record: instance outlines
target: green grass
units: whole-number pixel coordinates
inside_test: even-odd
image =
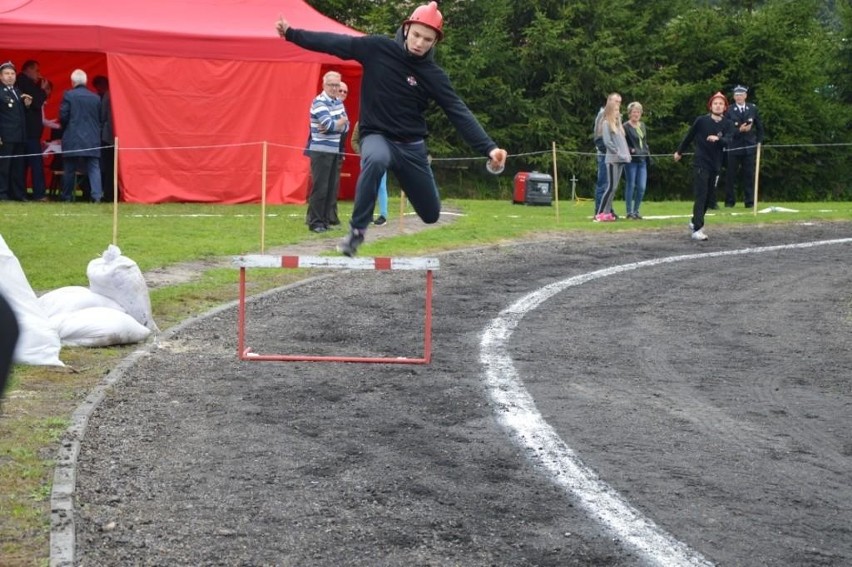
[[[261,251],[260,205],[204,205],[164,204],[159,205],[122,205],[115,224],[116,242],[124,254],[135,260],[143,271],[185,261]],[[377,242],[367,241],[364,254],[409,253],[428,250],[439,250],[512,239],[539,232],[561,233],[574,230],[607,231],[685,225],[692,205],[682,202],[648,202],[642,208],[646,216],[680,215],[676,218],[643,221],[595,224],[590,222],[592,203],[561,201],[558,207],[514,205],[507,201],[452,200],[445,201],[445,208],[463,212],[455,222],[441,229]],[[37,204],[3,203],[0,207],[0,233],[17,256],[34,290],[41,292],[68,285],[87,285],[86,270],[89,261],[99,256],[113,240],[113,215],[111,207],[82,204]],[[708,225],[733,223],[784,222],[820,219],[848,219],[852,213],[851,203],[775,203],[771,205],[797,209],[799,213],[775,213],[752,216],[745,208],[721,209],[708,219]],[[295,243],[307,239],[336,239],[340,234],[309,235],[304,226],[304,205],[268,206],[262,242],[265,249]],[[397,222],[400,201],[392,200],[390,207],[392,222]],[[345,218],[351,210],[351,203],[341,203],[341,215]],[[616,211],[623,211],[625,205],[616,201]]]
[[[304,205],[269,206],[262,231],[260,205],[195,205],[189,204],[121,205],[115,225],[112,206],[50,203],[29,204],[0,202],[0,233],[19,260],[32,287],[38,294],[68,285],[88,285],[86,266],[112,243],[115,229],[119,248],[145,271],[178,263],[260,251],[310,240],[326,241],[330,252],[342,232],[338,231],[315,236],[304,228]],[[57,442],[67,425],[67,418],[94,385],[135,346],[98,349],[64,348],[60,356],[70,369],[16,366],[0,416],[0,561],[4,565],[45,565],[48,557],[50,483]],[[360,252],[364,255],[422,255],[446,250],[494,244],[539,235],[568,235],[579,232],[639,231],[661,228],[684,231],[691,210],[691,202],[645,202],[642,212],[647,219],[639,222],[591,223],[592,203],[561,201],[558,207],[512,205],[508,200],[498,201],[447,199],[444,211],[458,213],[452,222],[435,229],[379,240],[369,238]],[[194,281],[150,291],[155,321],[164,330],[191,316],[236,298],[238,271],[213,267]],[[715,225],[852,220],[852,202],[826,203],[782,203],[760,204],[795,209],[797,213],[776,212],[754,216],[744,208],[719,210],[707,219],[709,233]],[[252,274],[250,292],[258,292],[303,278],[311,272],[288,270],[259,270]],[[390,200],[390,224],[399,223],[399,199]],[[341,218],[349,218],[351,203],[340,203]],[[624,202],[616,202],[616,212],[624,212]],[[407,216],[403,223],[420,222]]]

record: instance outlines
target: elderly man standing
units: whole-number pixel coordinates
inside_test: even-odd
[[[15,200],[22,201],[26,199],[26,191],[24,177],[24,160],[26,133],[26,108],[32,103],[32,96],[22,92],[15,86],[17,75],[16,69],[12,61],[0,64],[0,113],[0,200]]]
[[[312,187],[308,202],[307,223],[311,231],[319,233],[327,231],[333,219],[329,218],[331,211],[329,206],[333,198],[335,203],[340,180],[340,161],[342,157],[340,153],[341,138],[349,129],[349,121],[343,103],[338,97],[341,84],[341,74],[331,71],[323,76],[323,91],[313,100],[310,111],[310,139],[308,148],[311,164]]]
[[[99,203],[103,197],[100,167],[101,125],[100,118],[101,102],[98,96],[86,88],[87,75],[82,69],[75,69],[71,75],[72,89],[65,92],[60,107],[60,122],[63,128],[62,144],[63,158],[62,201],[72,201],[75,183],[75,171],[85,171],[90,185],[92,202]]]

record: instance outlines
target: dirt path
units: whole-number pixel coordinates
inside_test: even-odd
[[[567,447],[643,520],[683,547],[689,561],[728,565],[848,565],[852,560],[852,453],[847,435],[852,426],[852,295],[851,243],[726,255],[745,248],[852,237],[852,222],[743,228],[714,228],[712,241],[694,244],[682,231],[588,235],[445,255],[435,280],[434,362],[427,366],[239,362],[236,357],[235,310],[225,309],[164,336],[158,349],[129,367],[92,416],[81,449],[77,483],[77,565],[540,565],[660,565],[660,547],[628,540],[582,492],[582,479],[552,471],[570,460],[559,452]],[[249,341],[256,351],[408,355],[422,346],[422,273],[342,274],[283,289],[254,301],[249,308]],[[512,361],[494,361],[483,342],[500,316],[515,325],[504,346]],[[514,315],[500,312],[551,285],[560,289],[535,309]],[[563,445],[548,447],[519,432],[545,435],[532,424],[537,413]],[[499,398],[512,387],[530,396],[535,406]],[[583,275],[638,262],[650,263],[592,278]],[[655,264],[656,259],[710,252],[720,254]]]

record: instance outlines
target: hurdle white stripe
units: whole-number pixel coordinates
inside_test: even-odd
[[[369,257],[360,258],[311,256],[242,255],[234,257],[232,263],[235,268],[316,268],[364,270],[438,270],[440,264],[438,258],[411,257],[407,258]]]
[[[486,389],[498,419],[526,451],[530,459],[550,474],[552,481],[578,500],[585,509],[622,542],[637,549],[651,564],[669,567],[706,567],[714,565],[699,553],[676,539],[634,507],[602,479],[567,445],[539,411],[516,369],[507,344],[512,334],[524,316],[558,293],[593,280],[641,268],[670,263],[717,257],[752,254],[839,244],[852,244],[852,237],[832,240],[673,256],[626,264],[583,274],[550,284],[523,297],[502,311],[484,330],[480,344],[480,361],[484,368]]]

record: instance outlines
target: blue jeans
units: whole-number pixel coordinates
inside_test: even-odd
[[[103,195],[101,182],[100,161],[100,157],[82,156],[75,156],[76,155],[71,153],[63,155],[62,201],[72,201],[74,197],[76,171],[84,172],[87,176],[90,188],[90,196],[92,201],[101,202]]]
[[[388,217],[388,201],[387,178],[387,172],[382,176],[378,190],[378,203],[380,216],[384,217],[386,220]]]
[[[639,162],[633,161],[625,165],[625,197],[627,213],[633,213],[638,214],[645,193],[647,181],[647,161],[643,160]]]
[[[607,172],[605,161],[605,153],[598,152],[596,157],[597,163],[597,176],[595,188],[595,214],[597,214],[600,209],[600,205],[603,195],[607,188],[608,183]]]

